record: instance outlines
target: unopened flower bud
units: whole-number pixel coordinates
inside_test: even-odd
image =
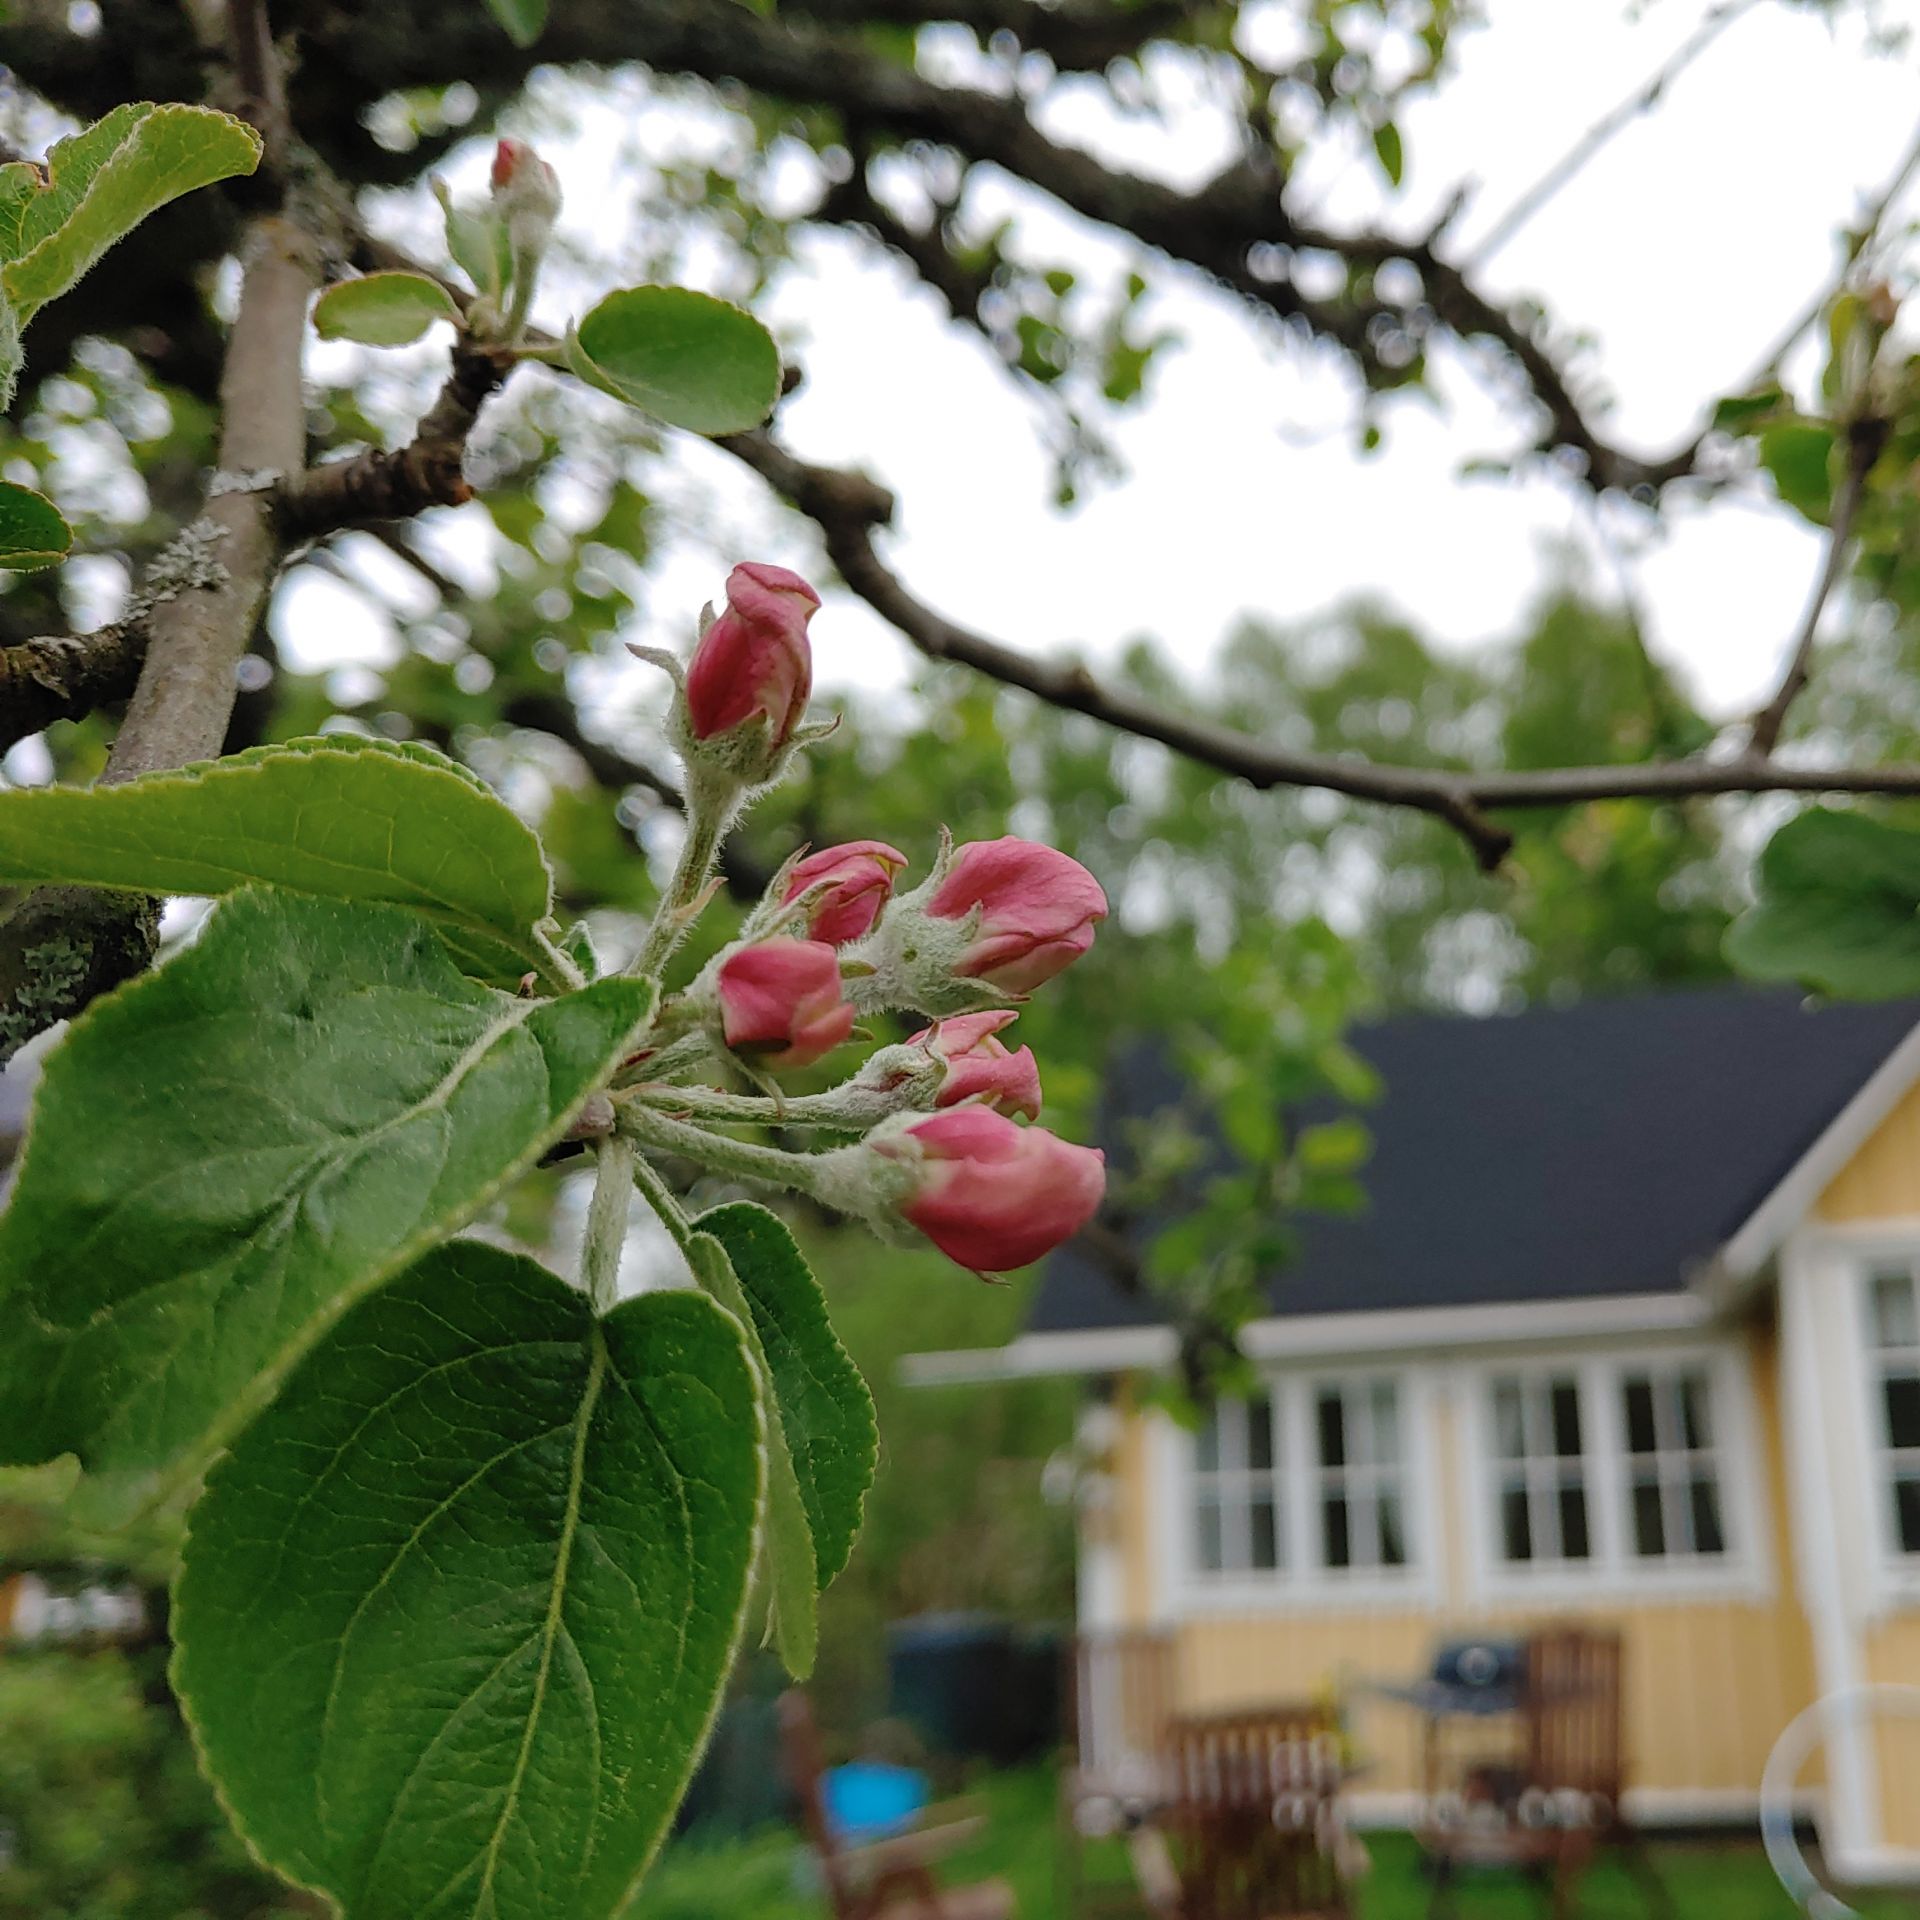
[[[924,910],[931,919],[964,920],[978,912],[970,940],[954,962],[953,972],[1011,993],[1025,994],[1057,974],[1092,946],[1095,925],[1107,916],[1108,904],[1099,884],[1083,866],[1057,849],[1011,836],[960,847]]]
[[[803,716],[812,688],[812,661],[807,626],[820,598],[806,580],[786,569],[763,563],[743,563],[733,568],[726,585],[727,607],[702,634],[684,679],[684,719],[688,751],[746,784],[755,786],[776,776]]]
[[[1018,1016],[1008,1009],[954,1016],[913,1036],[908,1045],[925,1049],[944,1069],[934,1099],[935,1108],[947,1108],[973,1100],[1009,1117],[1038,1118],[1043,1102],[1037,1064],[1029,1047],[1010,1050],[995,1036]]]
[[[509,237],[517,253],[523,250],[536,254],[543,252],[557,221],[562,202],[558,173],[528,143],[505,137],[497,142],[489,180],[495,206],[507,220]]]
[[[887,1125],[868,1138],[867,1150],[895,1163],[910,1179],[893,1209],[958,1264],[980,1273],[1003,1273],[1028,1265],[1066,1241],[1094,1215],[1105,1192],[1103,1154],[1065,1142],[1043,1129],[1022,1127],[983,1105],[970,1105]]]
[[[838,946],[862,937],[872,928],[891,895],[895,875],[907,865],[906,856],[884,843],[866,839],[829,848],[800,860],[791,870],[783,899],[790,903],[813,889],[824,887],[807,909],[808,937]]]
[[[832,946],[812,941],[773,939],[741,947],[721,959],[713,979],[726,1046],[770,1071],[798,1070],[816,1062],[850,1037],[855,1011],[842,997],[838,955]]]

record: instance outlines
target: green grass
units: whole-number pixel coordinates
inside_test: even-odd
[[[809,1861],[796,1837],[774,1830],[739,1842],[718,1843],[689,1838],[668,1848],[632,1913],[632,1920],[824,1920],[825,1903],[808,1881]],[[982,1779],[975,1789],[989,1816],[987,1835],[977,1847],[953,1857],[943,1876],[950,1884],[1002,1874],[1016,1890],[1020,1920],[1069,1920],[1058,1909],[1054,1888],[1054,1782],[1050,1770],[1031,1768]],[[1796,1910],[1775,1881],[1757,1843],[1730,1841],[1659,1845],[1652,1855],[1672,1898],[1676,1920],[1794,1920]],[[1430,1894],[1410,1838],[1385,1833],[1366,1836],[1374,1867],[1359,1895],[1359,1920],[1424,1920]],[[1484,1874],[1463,1879],[1457,1910],[1461,1920],[1545,1920],[1546,1904],[1534,1890],[1511,1876]],[[1643,1920],[1648,1911],[1627,1875],[1607,1861],[1585,1878],[1576,1909],[1579,1920]],[[1912,1896],[1884,1896],[1861,1904],[1872,1920],[1911,1920],[1917,1908]],[[1092,1863],[1100,1875],[1124,1870],[1117,1854]]]

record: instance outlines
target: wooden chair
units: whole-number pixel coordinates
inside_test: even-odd
[[[1351,1844],[1342,1831],[1338,1796],[1347,1770],[1342,1732],[1326,1706],[1302,1702],[1246,1711],[1175,1718],[1169,1725],[1167,1740],[1168,1801],[1157,1823],[1167,1842],[1164,1851],[1145,1844],[1136,1850],[1136,1865],[1155,1911],[1173,1920],[1351,1920]]]
[[[804,1692],[794,1688],[780,1702],[781,1737],[788,1780],[799,1801],[803,1821],[834,1920],[1014,1920],[1013,1890],[1000,1879],[943,1889],[934,1878],[933,1863],[979,1837],[985,1822],[978,1818],[950,1819],[861,1846],[844,1846],[827,1816],[822,1789],[822,1753],[811,1704]]]
[[[1623,1647],[1618,1631],[1563,1624],[1536,1632],[1527,1641],[1518,1744],[1510,1759],[1484,1759],[1451,1785],[1439,1780],[1437,1728],[1429,1721],[1427,1801],[1429,1815],[1419,1836],[1436,1870],[1432,1916],[1450,1912],[1457,1869],[1464,1864],[1507,1865],[1527,1870],[1546,1884],[1553,1920],[1569,1915],[1577,1882],[1603,1847],[1615,1849],[1638,1880],[1650,1911],[1669,1915],[1671,1903],[1622,1807],[1626,1771],[1622,1690]],[[1442,1823],[1431,1815],[1440,1804],[1452,1804],[1454,1817]]]

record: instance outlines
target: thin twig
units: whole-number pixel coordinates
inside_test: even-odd
[[[1847,467],[1832,504],[1824,561],[1792,644],[1786,670],[1773,696],[1751,722],[1747,752],[1762,761],[1774,752],[1790,708],[1807,683],[1820,618],[1843,573],[1857,511],[1863,497],[1866,478],[1886,438],[1883,422],[1858,422],[1850,433]]]
[[[1890,209],[1920,168],[1920,127],[1874,200],[1864,210],[1860,225],[1848,230],[1844,257],[1837,273],[1798,312],[1754,366],[1753,370],[1735,392],[1748,392],[1777,375],[1782,360],[1833,301],[1859,261],[1875,241]]]
[[[1694,31],[1648,80],[1593,124],[1570,148],[1529,187],[1473,246],[1462,263],[1470,271],[1484,266],[1545,204],[1566,187],[1606,144],[1629,124],[1655,108],[1673,82],[1740,16],[1752,10],[1758,0],[1722,0],[1708,11]]]

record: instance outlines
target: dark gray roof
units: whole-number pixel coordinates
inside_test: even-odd
[[[1363,1179],[1370,1200],[1356,1218],[1301,1218],[1299,1254],[1268,1286],[1274,1313],[1287,1315],[1677,1291],[1747,1218],[1920,1019],[1920,1001],[1814,1007],[1794,993],[1714,988],[1613,998],[1486,1018],[1409,1014],[1357,1032],[1355,1046],[1380,1072],[1384,1092],[1365,1117],[1376,1142]],[[1145,1324],[1161,1318],[1151,1303],[1129,1298],[1079,1245],[1069,1245],[1045,1270],[1028,1326],[1038,1332]],[[1113,1122],[1155,1111],[1178,1091],[1164,1064],[1143,1053],[1122,1064],[1108,1091]]]

